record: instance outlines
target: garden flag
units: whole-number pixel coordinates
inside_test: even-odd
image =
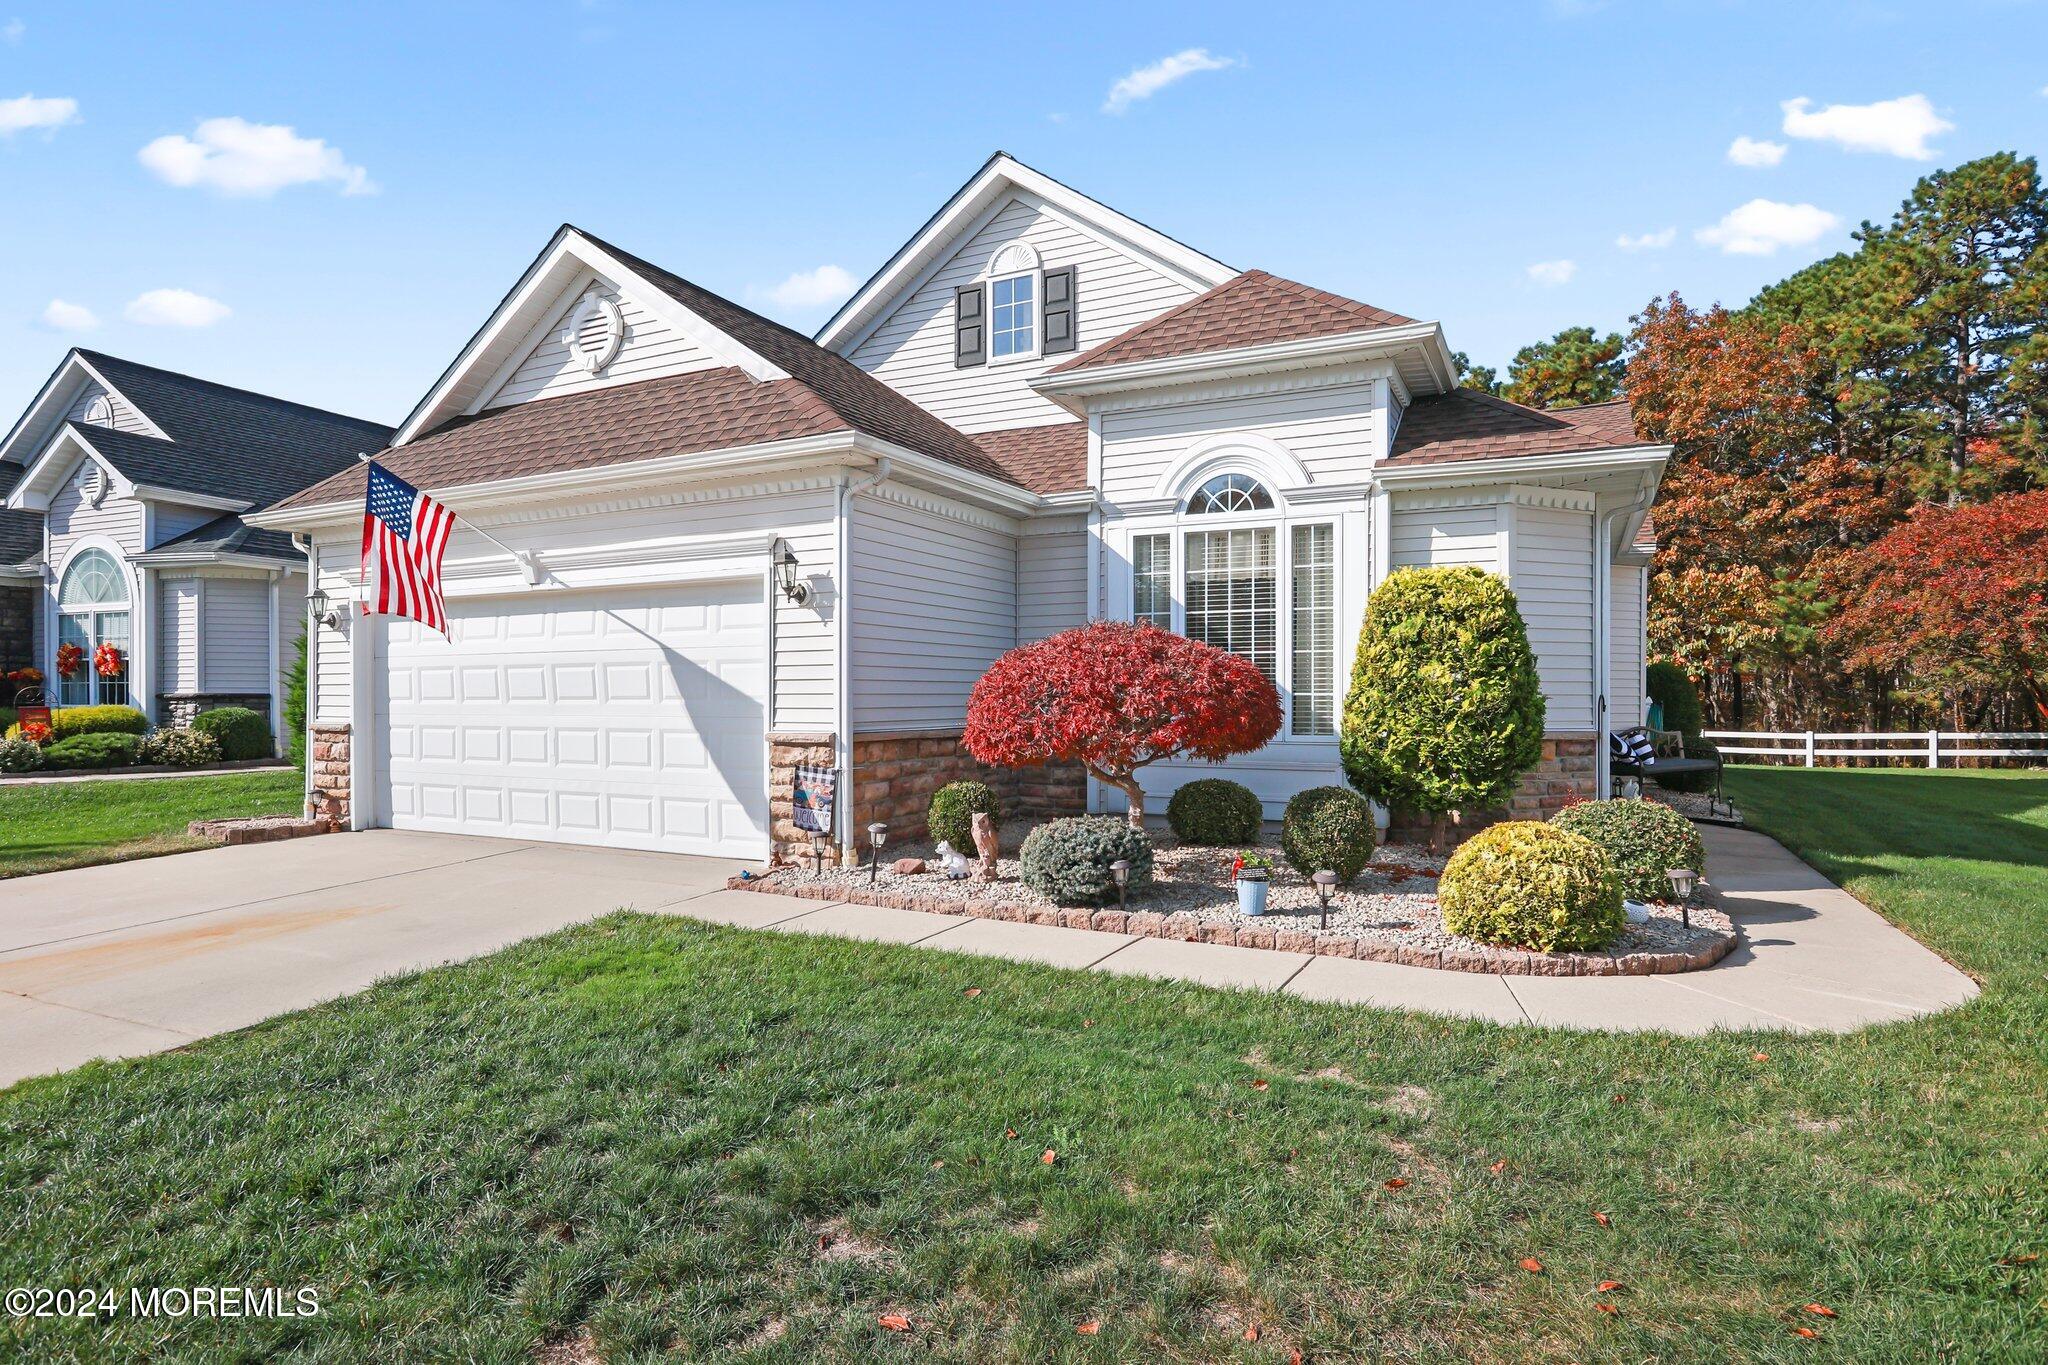
[[[448,510],[406,482],[373,462],[369,463],[362,547],[362,566],[366,582],[373,565],[378,586],[372,612],[411,618],[445,635],[447,631],[440,577],[444,551],[455,520]]]

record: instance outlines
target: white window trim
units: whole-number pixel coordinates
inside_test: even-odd
[[[1171,630],[1186,635],[1186,535],[1191,532],[1228,529],[1270,529],[1275,537],[1275,607],[1276,679],[1283,710],[1281,729],[1267,747],[1327,752],[1337,748],[1345,683],[1343,591],[1346,551],[1343,518],[1326,506],[1295,512],[1282,494],[1255,469],[1242,465],[1204,470],[1206,479],[1235,472],[1260,481],[1275,504],[1272,509],[1253,512],[1193,514],[1185,510],[1199,482],[1177,501],[1171,512],[1132,517],[1125,520],[1123,583],[1120,594],[1123,621],[1136,620],[1135,543],[1141,536],[1165,534],[1169,542]],[[1332,542],[1333,605],[1336,615],[1332,660],[1337,724],[1330,735],[1297,735],[1293,734],[1294,676],[1293,620],[1294,608],[1293,530],[1299,526],[1330,526]]]
[[[990,276],[985,284],[988,366],[998,366],[1037,360],[1041,357],[1043,338],[1043,269],[1035,268]],[[1027,350],[999,356],[995,353],[996,315],[995,289],[997,284],[1017,279],[1030,279],[1033,284],[1033,295],[1030,305],[1032,346]]]
[[[50,615],[47,641],[50,705],[60,708],[67,705],[138,704],[134,700],[139,673],[137,665],[140,589],[125,553],[118,544],[99,536],[82,537],[67,548],[63,564],[56,571],[50,592]],[[116,577],[125,590],[125,600],[121,604],[97,603],[68,608],[62,603],[63,582],[84,556],[96,550],[110,557]],[[92,666],[92,653],[101,642],[97,617],[117,613],[127,616],[129,637],[125,655],[127,666],[121,681],[128,695],[124,703],[108,703],[101,698],[102,681]],[[83,702],[67,703],[61,700],[66,680],[56,671],[55,657],[65,618],[82,618],[86,622],[87,656],[82,668],[88,698]]]

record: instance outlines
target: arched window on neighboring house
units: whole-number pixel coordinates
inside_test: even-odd
[[[97,548],[89,548],[74,556],[63,572],[58,594],[58,644],[75,644],[83,650],[83,661],[69,678],[52,671],[57,683],[57,701],[60,706],[129,703],[129,656],[131,648],[130,601],[126,573],[114,555]],[[116,677],[100,677],[92,659],[100,644],[112,644],[119,650],[124,664]]]

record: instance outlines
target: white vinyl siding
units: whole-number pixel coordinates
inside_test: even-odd
[[[286,701],[288,673],[296,656],[297,644],[306,624],[306,580],[304,574],[287,574],[277,580],[275,605],[276,621],[276,683],[279,733],[283,730],[283,709]]]
[[[268,595],[268,579],[207,577],[200,594],[200,690],[210,693],[267,693],[270,685]]]
[[[146,435],[154,434],[136,409],[123,398],[95,383],[88,381],[65,415],[69,420],[86,423],[88,413],[97,399],[103,396],[108,399],[111,410],[111,428],[125,432]]]
[[[1017,643],[1018,554],[1015,535],[884,497],[860,496],[851,507],[851,697],[854,733],[956,730],[964,723],[968,693],[991,662]]]
[[[1616,565],[1611,568],[1610,696],[1608,729],[1619,729],[1645,722],[1644,669],[1644,589],[1647,570],[1639,565]]]
[[[318,585],[328,596],[332,607],[340,611],[342,618],[339,627],[316,625],[308,681],[313,690],[314,719],[322,724],[339,725],[351,721],[352,677],[350,657],[351,622],[349,603],[354,593],[351,578],[359,553],[359,545],[337,540],[315,543]]]
[[[1392,568],[1450,565],[1470,565],[1497,573],[1501,571],[1499,512],[1494,505],[1447,507],[1402,507],[1397,501],[1391,513],[1389,562]]]
[[[1029,643],[1087,622],[1087,592],[1088,530],[1084,519],[1071,518],[1052,525],[1028,524],[1017,540],[1017,643]]]
[[[61,567],[73,546],[82,537],[97,536],[115,542],[126,556],[143,551],[143,505],[137,500],[122,497],[109,487],[99,507],[93,507],[81,491],[84,472],[95,462],[83,459],[53,497],[47,520],[51,563]]]
[[[720,367],[724,362],[685,335],[675,330],[631,297],[608,291],[624,318],[624,336],[618,354],[600,373],[590,373],[571,353],[561,337],[571,312],[551,323],[537,336],[526,356],[483,406],[496,409],[542,398],[556,397],[615,384]],[[585,290],[579,287],[571,297],[580,300]]]
[[[156,502],[153,508],[152,547],[159,546],[210,522],[223,515],[220,510],[193,507],[176,503]]]
[[[1276,442],[1297,458],[1319,484],[1359,483],[1367,477],[1375,452],[1375,384],[1362,382],[1272,394],[1107,412],[1102,415],[1102,486],[1105,499],[1113,503],[1152,498],[1162,478],[1185,458],[1189,445],[1203,437],[1237,432],[1254,433]]]
[[[1007,243],[1020,240],[1035,248],[1045,269],[1076,267],[1077,349],[1083,352],[1195,296],[1196,291],[1079,229],[1033,195],[1019,191],[920,286],[898,302],[889,316],[849,355],[853,361],[944,420],[967,432],[1071,421],[1073,415],[1032,391],[1028,382],[1068,356],[1061,354],[1015,363],[955,368],[953,321],[955,288],[980,282],[993,254]]]
[[[1594,672],[1593,519],[1591,513],[1543,508],[1502,506],[1501,513],[1514,512],[1513,559],[1510,578],[1534,650],[1547,706],[1546,729],[1552,733],[1584,733],[1593,730]]]
[[[162,694],[199,691],[200,594],[200,580],[195,577],[165,577],[160,580],[158,628],[159,638],[159,672],[155,682],[156,690]]]

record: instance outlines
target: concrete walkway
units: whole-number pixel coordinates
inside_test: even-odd
[[[1708,827],[1711,874],[1743,929],[1745,942],[1714,969],[1676,976],[1586,978],[1500,977],[834,903],[723,889],[733,864],[723,860],[391,831],[243,846],[0,881],[0,1085],[103,1058],[153,1053],[362,989],[387,975],[481,954],[624,907],[749,928],[839,936],[1098,971],[1521,1024],[1699,1034],[1720,1026],[1833,1032],[1935,1012],[1974,997],[1973,982],[1761,835]]]
[[[1704,826],[1711,878],[1743,932],[1743,942],[1715,967],[1701,972],[1649,977],[1541,977],[1476,974],[861,906],[742,891],[721,891],[670,906],[670,912],[746,928],[835,935],[1129,975],[1185,980],[1218,987],[1270,990],[1314,1000],[1425,1011],[1504,1023],[1697,1035],[1719,1028],[1838,1032],[1927,1014],[1968,1001],[1979,992],[1970,979],[1761,834]]]

